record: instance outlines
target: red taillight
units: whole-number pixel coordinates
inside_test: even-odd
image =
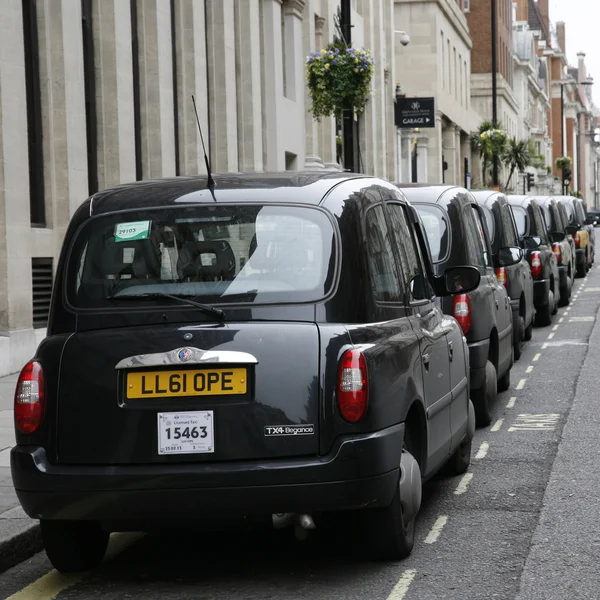
[[[579,232],[577,232],[574,237],[574,240],[576,248],[580,248],[580,236]]]
[[[554,243],[552,248],[553,252],[556,257],[558,264],[561,264],[562,260],[561,248],[559,243]]]
[[[471,308],[469,296],[466,294],[459,294],[454,297],[453,315],[460,325],[464,334],[467,334],[471,326]]]
[[[24,434],[30,434],[36,431],[40,425],[43,419],[45,404],[45,393],[43,369],[40,363],[36,361],[30,361],[22,370],[18,379],[16,387],[14,403],[14,418],[17,429]]]
[[[542,273],[542,269],[541,256],[539,251],[533,251],[531,257],[531,271],[533,278],[537,278],[541,277]]]
[[[340,361],[338,375],[338,382],[337,399],[340,412],[345,421],[352,423],[358,422],[364,415],[367,409],[368,401],[368,380],[366,364],[364,356],[359,350],[349,350],[345,352]]]
[[[508,288],[508,275],[507,271],[505,267],[500,267],[496,269],[496,276],[498,280],[504,287]]]

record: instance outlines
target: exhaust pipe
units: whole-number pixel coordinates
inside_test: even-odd
[[[282,513],[277,513],[272,515],[273,528],[278,529],[283,529],[289,526],[294,526],[295,535],[298,540],[306,540],[310,532],[308,531],[316,528],[313,518],[308,514]]]

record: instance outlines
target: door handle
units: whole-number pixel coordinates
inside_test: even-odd
[[[424,364],[427,370],[429,367],[429,363],[430,357],[428,353],[426,353],[422,355],[422,359]]]
[[[451,341],[448,342],[449,356],[451,362],[453,359],[453,342]]]

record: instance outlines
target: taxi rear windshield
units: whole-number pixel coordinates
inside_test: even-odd
[[[129,306],[162,294],[176,295],[207,303],[279,303],[316,301],[326,296],[331,287],[335,268],[335,235],[332,223],[326,214],[319,209],[273,205],[248,205],[244,206],[211,206],[159,209],[108,215],[95,218],[81,229],[74,244],[69,261],[70,269],[67,279],[67,300],[75,308],[93,308],[122,307],[121,299],[127,296]]]

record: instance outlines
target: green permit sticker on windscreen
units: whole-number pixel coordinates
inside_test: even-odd
[[[117,224],[115,230],[115,242],[120,242],[140,240],[147,239],[150,231],[151,221],[147,220],[148,221],[142,221],[122,223]]]

